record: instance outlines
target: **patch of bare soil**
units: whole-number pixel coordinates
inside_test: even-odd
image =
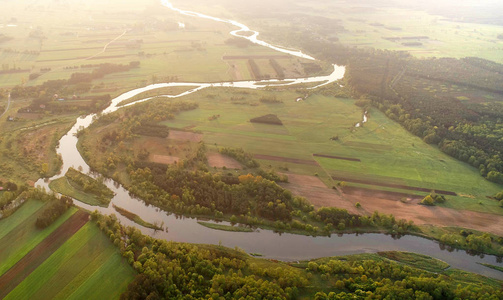
[[[207,155],[208,163],[211,167],[214,167],[221,168],[225,167],[229,169],[242,169],[242,167],[240,163],[234,159],[230,157],[223,155],[219,153],[210,153]]]
[[[427,206],[419,205],[419,200],[416,198],[410,198],[403,202],[385,192],[375,192],[370,195],[366,192],[362,193],[354,193],[348,194],[344,194],[344,198],[352,203],[360,202],[361,206],[360,213],[366,214],[370,214],[377,210],[383,213],[393,214],[398,219],[412,220],[417,225],[429,224],[437,226],[457,226],[487,232],[502,236],[503,234],[503,216],[486,213],[476,212],[464,210],[458,210],[435,206]],[[338,207],[338,202],[333,204]]]
[[[503,237],[503,216],[486,213],[476,212],[464,210],[458,210],[435,206],[424,206],[418,204],[422,197],[398,193],[365,189],[352,188],[350,192],[346,189],[342,195],[330,188],[326,187],[320,179],[314,176],[310,176],[293,174],[287,174],[289,179],[289,183],[283,183],[280,185],[291,191],[295,195],[302,196],[308,199],[316,208],[323,207],[336,207],[348,210],[351,213],[363,215],[371,215],[374,211],[378,211],[382,213],[392,214],[398,219],[412,220],[417,225],[453,226],[457,226],[492,233]],[[355,205],[358,201],[361,205],[361,208],[356,208]]]
[[[359,213],[354,204],[344,198],[335,190],[327,187],[318,177],[312,176],[287,173],[289,183],[280,183],[281,186],[291,191],[296,196],[301,196],[307,198],[316,208],[325,207],[336,207],[345,209],[352,213],[357,214]]]
[[[12,267],[3,275],[0,278],[0,299],[2,299],[6,296],[30,274],[72,236],[83,226],[88,222],[89,216],[86,212],[79,210],[54,231]]]
[[[152,155],[150,161],[163,164],[173,164],[181,160],[180,159],[180,158],[175,156],[159,155]]]
[[[170,130],[168,138],[170,139],[177,140],[188,141],[195,142],[199,142],[203,139],[203,134],[191,132],[174,130]]]

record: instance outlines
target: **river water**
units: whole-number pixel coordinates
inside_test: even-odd
[[[116,193],[108,207],[91,206],[74,199],[74,203],[78,206],[91,211],[97,210],[103,214],[115,214],[122,224],[138,228],[145,234],[158,238],[180,242],[212,244],[220,244],[231,248],[238,247],[249,253],[260,253],[265,258],[293,261],[331,256],[394,250],[413,252],[428,255],[446,262],[453,267],[503,280],[503,273],[482,266],[477,263],[486,263],[502,266],[495,256],[471,256],[463,251],[450,252],[442,249],[437,242],[414,236],[403,236],[399,240],[383,234],[366,234],[362,235],[350,234],[328,237],[317,237],[280,233],[258,229],[253,232],[231,232],[215,230],[199,225],[195,219],[176,216],[167,213],[145,203],[141,200],[131,196],[125,188],[111,179],[106,179],[105,184]],[[143,92],[165,87],[188,86],[195,88],[177,95],[165,95],[166,99],[182,97],[210,87],[229,87],[255,89],[271,86],[280,86],[304,83],[318,83],[316,87],[332,83],[344,77],[345,67],[333,65],[334,71],[329,75],[297,79],[253,81],[210,83],[202,83],[184,82],[155,84],[129,91],[113,99],[109,107],[103,110],[101,114],[107,114],[132,105],[152,99],[147,98],[119,107],[119,103]],[[75,124],[67,134],[61,138],[57,151],[62,157],[63,165],[60,174],[48,179],[41,179],[35,184],[48,190],[48,182],[64,175],[69,167],[80,168],[85,174],[91,171],[77,149],[77,139],[74,135],[82,128],[87,128],[97,116],[93,114],[77,119]],[[175,8],[169,1],[163,0],[163,5],[181,14],[232,24],[239,28],[229,33],[235,36],[245,38],[254,43],[288,54],[307,59],[314,60],[314,58],[299,51],[286,49],[258,40],[258,32],[251,30],[245,25],[235,21],[217,18],[198,13]],[[163,223],[169,230],[157,231],[143,227],[118,214],[113,207],[113,204],[133,212],[149,222]],[[252,35],[239,35],[240,32],[252,32]],[[368,119],[364,113],[364,122]]]

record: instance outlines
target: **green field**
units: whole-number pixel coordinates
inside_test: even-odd
[[[393,251],[388,251],[386,252],[379,252],[378,254],[383,257],[406,264],[413,267],[418,268],[432,272],[438,273],[443,271],[451,266],[444,262],[425,255],[407,252]]]
[[[443,153],[436,147],[426,144],[419,138],[409,133],[397,123],[389,119],[378,110],[372,109],[368,114],[370,120],[358,129],[353,126],[361,121],[363,113],[359,107],[355,106],[353,100],[320,95],[310,96],[307,100],[298,103],[293,100],[299,95],[293,92],[278,93],[262,91],[236,91],[213,89],[187,96],[183,99],[199,102],[199,109],[181,113],[173,120],[164,123],[170,127],[181,128],[194,125],[193,130],[202,132],[204,141],[210,146],[241,147],[249,153],[317,161],[319,166],[269,160],[260,160],[262,166],[270,165],[279,170],[287,168],[291,172],[308,175],[317,174],[329,187],[336,183],[329,177],[334,176],[345,178],[351,186],[351,180],[366,180],[368,184],[355,184],[356,186],[403,192],[422,195],[426,193],[404,189],[379,187],[379,184],[391,184],[435,190],[443,190],[455,192],[459,196],[450,196],[444,206],[454,208],[503,214],[503,210],[498,206],[498,202],[486,197],[493,195],[503,188],[499,185],[489,182],[480,176],[478,170]],[[283,121],[284,126],[250,123],[249,119],[270,113],[275,114]],[[279,104],[258,104],[257,98],[273,95],[284,102]],[[312,156],[319,154],[360,159],[360,162]],[[233,104],[231,97],[240,97],[245,104]],[[208,116],[220,115],[219,120],[209,121]],[[337,142],[329,139],[333,136],[339,136]]]
[[[49,187],[56,192],[76,199],[87,204],[95,206],[103,206],[105,207],[109,205],[104,204],[99,201],[96,196],[86,193],[77,189],[71,185],[68,181],[66,177],[62,177],[55,180],[50,183]]]
[[[83,227],[45,260],[32,272],[27,274],[21,273],[16,276],[28,276],[7,295],[6,299],[118,299],[121,293],[125,290],[128,283],[134,278],[135,272],[124,260],[117,249],[106,235],[102,233],[95,223],[88,222]],[[71,208],[47,228],[40,230],[35,227],[35,221],[49,203],[33,200],[29,200],[12,215],[0,221],[0,276],[4,274],[34,248],[54,231],[60,227],[65,226],[64,222],[79,209]]]
[[[272,1],[261,0],[252,2],[220,0],[212,1],[213,5],[202,4],[198,1],[174,1],[175,6],[207,13],[216,16],[227,16],[232,14],[232,18],[240,21],[261,32],[261,37],[279,44],[297,47],[303,43],[302,38],[316,36],[322,39],[334,40],[351,47],[384,49],[400,51],[406,51],[419,58],[426,57],[460,57],[475,56],[502,63],[503,59],[501,52],[503,48],[503,41],[496,37],[503,32],[503,26],[466,21],[453,15],[454,8],[443,7],[451,17],[446,17],[440,14],[429,13],[425,8],[397,1],[374,1],[362,3],[358,5],[344,1],[319,1],[315,2],[306,0],[286,1]],[[392,40],[385,39],[392,37],[407,37],[411,39]],[[409,42],[418,42],[422,44],[415,46],[402,44]],[[485,19],[487,12],[479,17]],[[302,27],[299,23],[310,25]],[[410,37],[424,37],[415,39]],[[281,14],[275,12],[281,10]]]
[[[82,65],[107,63],[126,64],[132,61],[139,61],[141,66],[126,73],[112,74],[95,83],[94,93],[102,91],[115,93],[156,82],[178,81],[213,82],[239,80],[248,80],[253,78],[249,71],[248,56],[264,56],[279,55],[275,50],[251,44],[236,45],[225,42],[232,37],[228,33],[237,28],[229,24],[180,15],[161,5],[160,1],[144,3],[136,1],[118,1],[96,2],[92,4],[78,3],[63,5],[46,0],[42,0],[39,4],[59,18],[42,18],[37,9],[28,8],[18,3],[5,3],[4,11],[0,16],[7,20],[16,14],[17,26],[5,28],[3,33],[11,39],[2,43],[0,54],[0,61],[4,67],[4,73],[0,73],[0,87],[10,87],[21,84],[37,85],[49,80],[69,78],[74,72],[91,72],[93,67],[81,68]],[[300,63],[308,60],[285,56],[276,59],[289,77],[301,77],[307,75]],[[276,77],[268,58],[257,59],[261,74]],[[40,73],[38,78],[29,80],[29,74]],[[179,27],[178,22],[185,24],[184,28]],[[72,16],[67,15],[68,10],[73,11]],[[122,8],[117,12],[117,5]]]
[[[98,228],[94,223],[88,223],[55,252],[8,295],[5,299],[98,299],[117,299],[134,276],[134,271],[122,258],[116,248]]]
[[[102,183],[95,179],[76,170],[71,168],[64,177],[55,180],[50,183],[49,187],[56,192],[76,199],[90,205],[107,207],[113,196],[115,194]],[[84,186],[89,186],[92,185],[93,189],[86,192]]]
[[[75,208],[71,208],[64,214],[48,227],[42,230],[36,229],[35,224],[37,218],[48,204],[33,200],[28,200],[17,212],[12,215],[13,219],[7,218],[0,222],[0,232],[4,233],[0,241],[0,275],[5,273],[8,270],[57,228],[74,213],[78,210]]]

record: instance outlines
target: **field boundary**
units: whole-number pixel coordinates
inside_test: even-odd
[[[353,158],[347,157],[336,156],[320,154],[313,154],[314,157],[329,158],[331,159],[344,160],[357,162],[361,162],[361,160],[357,158]]]
[[[259,159],[277,161],[284,162],[288,162],[298,164],[303,164],[308,165],[319,166],[318,162],[311,160],[298,159],[290,158],[275,156],[258,154],[254,154],[254,158]]]
[[[375,181],[370,181],[343,177],[332,175],[332,179],[340,181],[345,181],[347,182],[363,184],[379,186],[385,187],[402,189],[414,191],[425,192],[430,192],[434,191],[435,193],[444,195],[453,196],[457,196],[456,192],[435,189],[431,189],[418,187],[413,187],[405,185],[401,185],[389,183],[383,183]]]

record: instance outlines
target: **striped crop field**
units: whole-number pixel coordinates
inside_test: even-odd
[[[29,200],[11,216],[0,221],[0,298],[5,299],[117,299],[134,277],[135,272],[121,256],[119,251],[95,223],[89,221],[89,214],[83,211],[73,207],[60,217],[50,226],[41,230],[34,225],[37,218],[48,204],[37,200]]]

